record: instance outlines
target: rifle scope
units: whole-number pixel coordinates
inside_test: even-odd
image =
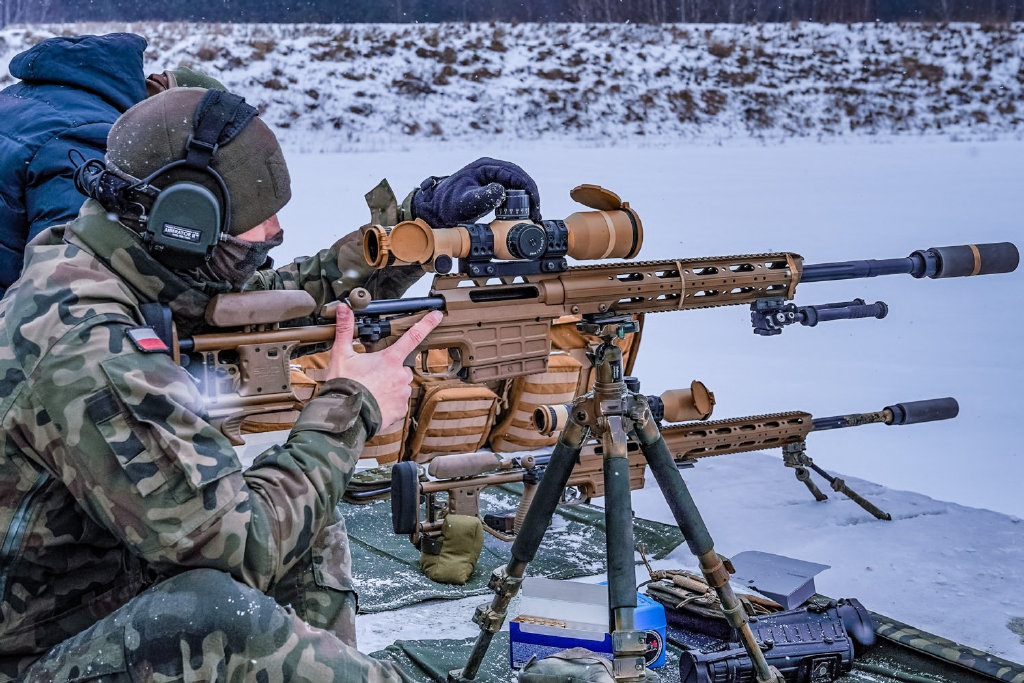
[[[563,220],[545,220],[537,222],[515,218],[528,213],[528,199],[523,191],[508,190],[506,204],[496,210],[497,219],[488,224],[468,224],[436,229],[419,219],[400,223],[392,228],[374,226],[364,234],[363,251],[368,264],[377,268],[397,264],[421,264],[429,271],[444,273],[452,271],[453,259],[460,259],[459,272],[474,277],[562,272],[567,268],[566,255],[578,260],[636,257],[642,245],[642,224],[636,212],[612,192],[594,185],[582,185],[569,193],[575,200],[593,209],[575,213]],[[496,261],[513,262],[509,264],[493,263]]]
[[[667,390],[659,396],[650,395],[646,396],[653,417],[656,421],[683,422],[693,420],[705,420],[712,414],[715,401],[714,395],[702,382],[694,380],[688,389]],[[562,430],[569,421],[571,404],[541,405],[533,412],[533,423],[539,433],[548,436]]]

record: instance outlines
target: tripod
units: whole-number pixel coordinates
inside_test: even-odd
[[[600,337],[602,342],[590,357],[597,374],[592,392],[577,398],[570,406],[570,418],[557,443],[513,546],[509,563],[493,572],[488,586],[496,593],[491,603],[477,607],[473,620],[481,629],[464,669],[449,672],[449,682],[473,681],[493,637],[503,625],[510,602],[521,586],[527,565],[532,561],[547,529],[584,443],[591,434],[599,435],[603,447],[609,613],[614,658],[613,670],[616,681],[643,681],[646,677],[644,632],[635,628],[636,593],[634,563],[634,541],[629,482],[628,437],[634,435],[687,543],[710,586],[715,589],[727,619],[738,631],[742,642],[753,663],[758,683],[777,683],[783,680],[779,672],[768,664],[748,624],[745,612],[729,585],[729,573],[713,546],[713,541],[661,435],[644,396],[628,389],[623,378],[622,352],[612,341],[640,328],[634,317],[591,315],[576,325],[581,332]]]

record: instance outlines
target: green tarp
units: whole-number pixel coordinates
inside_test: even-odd
[[[962,669],[951,664],[923,659],[919,653],[908,650],[884,639],[870,651],[855,661],[853,671],[838,679],[838,683],[905,683],[909,681],[943,683],[980,683],[990,681],[1014,679],[992,677]],[[399,641],[370,656],[394,661],[416,681],[431,682],[445,682],[449,671],[463,667],[476,639],[456,640]],[[481,683],[510,683],[516,681],[515,674],[509,667],[509,633],[505,631],[496,634],[475,680]],[[679,649],[669,644],[666,665],[656,670],[663,683],[679,683]]]
[[[509,561],[510,544],[486,534],[483,552],[475,570],[467,585],[454,586],[435,583],[423,576],[419,568],[419,551],[403,536],[393,534],[389,501],[381,501],[366,505],[342,505],[351,543],[354,577],[359,595],[359,612],[370,613],[396,609],[430,599],[442,598],[455,599],[488,593],[487,583],[493,570]],[[560,505],[552,524],[527,572],[531,576],[566,579],[603,573],[605,569],[604,510],[595,505]],[[662,558],[683,541],[682,535],[676,527],[640,519],[634,519],[635,541],[644,543],[648,557]],[[492,510],[515,508],[522,485],[503,485],[485,490],[481,495],[481,509]]]

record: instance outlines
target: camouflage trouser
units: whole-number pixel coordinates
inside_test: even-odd
[[[109,681],[113,682],[230,681],[316,681],[409,681],[391,663],[380,662],[358,652],[354,646],[355,593],[351,591],[350,563],[343,521],[322,531],[308,554],[281,580],[271,596],[239,583],[226,573],[208,569],[190,570],[157,584],[86,630],[54,647],[28,669],[23,680],[33,682]]]

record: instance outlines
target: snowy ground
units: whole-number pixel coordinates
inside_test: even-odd
[[[893,514],[893,522],[877,522],[850,502],[836,498],[817,504],[774,455],[750,454],[706,460],[685,475],[720,550],[728,555],[753,548],[831,565],[816,583],[824,594],[858,597],[871,609],[1018,662],[1024,662],[1024,520],[1021,447],[1017,432],[1024,375],[1018,342],[1023,273],[984,278],[916,281],[907,276],[800,286],[796,301],[805,304],[862,298],[886,300],[892,310],[887,320],[841,321],[811,329],[798,327],[770,340],[751,334],[745,308],[656,315],[648,320],[641,359],[635,370],[648,394],[701,379],[717,394],[716,418],[798,409],[820,416],[877,410],[894,402],[954,395],[962,407],[957,420],[896,428],[879,426],[809,435],[809,455]],[[919,248],[975,242],[1013,241],[1022,246],[1024,142],[962,143],[917,141],[888,144],[672,146],[598,149],[569,143],[496,149],[433,145],[386,153],[290,155],[295,197],[282,213],[287,239],[279,260],[320,248],[367,218],[361,194],[386,175],[400,194],[427,175],[448,173],[481,154],[515,158],[539,181],[545,216],[561,218],[575,210],[566,194],[576,183],[598,183],[616,191],[638,211],[645,224],[644,259],[792,250],[814,263],[851,259],[902,257]],[[360,617],[360,648],[369,653],[399,638],[462,637],[476,633],[468,620],[480,597]],[[637,515],[668,522],[671,518],[655,488],[633,495]],[[686,550],[681,548],[659,566],[694,566]]]
[[[524,140],[573,138],[595,141],[665,138],[692,140],[864,138],[887,134],[941,136],[963,139],[1020,138],[1024,129],[1024,32],[1019,25],[880,23],[858,24],[642,25],[630,24],[358,24],[354,25],[138,23],[13,27],[0,30],[0,87],[10,82],[4,68],[11,56],[35,42],[55,34],[131,31],[145,36],[151,44],[145,56],[149,71],[185,64],[213,75],[260,107],[263,118],[278,128],[287,144],[311,152],[390,148],[395,140],[442,142],[471,139],[484,144],[499,138],[505,146]]]

